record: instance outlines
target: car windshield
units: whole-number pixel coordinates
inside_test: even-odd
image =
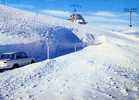
[[[0,59],[14,59],[14,54],[2,54],[0,57]]]
[[[18,53],[17,52],[16,57],[17,59],[26,58],[27,58],[27,57],[26,53],[22,52]]]

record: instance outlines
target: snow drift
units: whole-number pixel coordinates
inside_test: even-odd
[[[17,100],[32,100],[30,99],[39,100],[139,100],[139,86],[138,82],[139,78],[139,67],[138,69],[139,63],[138,61],[139,57],[139,53],[138,49],[133,47],[129,47],[128,46],[126,50],[122,45],[118,46],[118,45],[111,44],[109,40],[107,40],[101,44],[88,47],[78,52],[67,55],[60,57],[54,59],[49,61],[45,61],[10,71],[5,72],[0,74],[1,79],[0,82],[0,98],[3,100],[12,100],[10,99]]]
[[[76,45],[76,50],[79,50],[83,48],[83,44],[81,40],[73,33],[71,29],[65,28],[64,26],[60,26],[56,24],[55,25],[51,24],[51,21],[55,21],[54,20],[59,23],[60,23],[61,20],[58,20],[52,17],[49,17],[41,15],[37,15],[34,13],[29,12],[20,10],[13,8],[0,5],[0,12],[1,10],[0,17],[0,52],[21,51],[21,50],[26,52],[31,56],[35,57],[36,59],[41,60],[46,59],[47,55],[47,46],[49,46],[50,50],[50,58],[53,58],[62,55],[72,52],[74,52]]]

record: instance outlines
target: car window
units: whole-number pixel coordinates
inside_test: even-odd
[[[16,59],[20,59],[23,58],[21,54],[19,53],[16,54]]]
[[[14,54],[2,54],[0,57],[0,59],[14,59]]]
[[[23,52],[22,54],[21,54],[23,58],[28,58],[27,54]]]
[[[17,53],[16,56],[17,59],[27,58],[27,57],[26,53]]]

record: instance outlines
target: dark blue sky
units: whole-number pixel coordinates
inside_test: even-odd
[[[74,4],[78,4],[82,6],[82,7],[78,8],[82,11],[101,11],[99,10],[108,11],[114,11],[119,12],[123,11],[123,8],[127,8],[130,7],[128,8],[134,7],[139,8],[139,0],[5,0],[0,0],[2,4],[3,3],[5,2],[3,1],[6,1],[7,4],[10,5],[25,9],[36,10],[46,9],[50,9],[65,10],[65,11],[67,10],[71,10],[71,9],[70,5]]]

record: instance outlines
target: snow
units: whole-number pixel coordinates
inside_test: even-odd
[[[90,26],[82,26],[74,24],[73,27],[70,23],[66,25],[64,20],[63,25],[65,25],[65,29],[72,28],[72,32],[80,38],[78,39],[83,39],[83,42],[87,43],[90,45],[79,51],[62,56],[49,60],[47,60],[12,70],[10,70],[0,73],[0,100],[139,100],[139,57],[139,38],[133,35],[125,34],[126,32],[122,32],[105,31],[101,29],[95,29]],[[62,30],[56,31],[55,34],[64,33],[63,27]],[[57,24],[58,22],[61,27],[62,21],[58,21],[55,25],[59,25]],[[94,40],[90,39],[91,35],[89,34],[93,34]],[[50,27],[55,27],[54,25]],[[68,35],[71,36],[71,34]]]
[[[63,56],[54,59],[49,61],[45,61],[31,65],[26,66],[22,68],[17,69],[5,72],[0,74],[1,80],[0,84],[1,88],[1,98],[10,100],[11,99],[16,100],[20,99],[24,100],[28,100],[32,99],[37,100],[42,100],[46,99],[50,100],[89,100],[87,99],[94,100],[114,100],[112,99],[121,100],[139,100],[139,67],[138,69],[139,61],[138,63],[139,55],[139,47],[135,49],[136,48],[131,46],[126,49],[121,46],[111,43],[105,36],[105,41],[98,45],[94,45],[87,47],[82,50],[78,52]]]
[[[47,50],[48,46],[47,44],[48,42],[51,53],[50,51],[50,58],[52,58],[69,53],[74,52],[74,47],[76,44],[78,45],[76,49],[77,50],[83,49],[84,45],[80,39],[76,34],[75,35],[71,29],[72,28],[67,28],[62,25],[62,21],[52,17],[48,16],[41,15],[39,14],[37,15],[33,13],[26,11],[24,11],[6,6],[0,5],[0,12],[1,10],[0,17],[0,53],[7,52],[19,51],[23,51],[27,52],[29,56],[33,57],[40,61],[46,59],[47,55]],[[53,22],[61,23],[61,25],[60,25]],[[49,38],[49,40],[46,39]]]

